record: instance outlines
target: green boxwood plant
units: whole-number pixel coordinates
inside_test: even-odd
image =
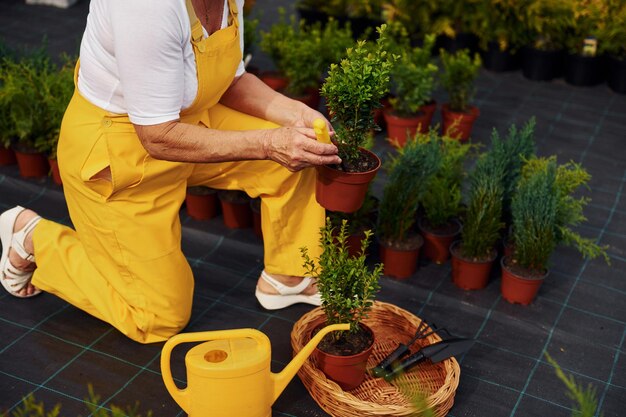
[[[325,224],[320,230],[320,245],[322,252],[318,260],[310,258],[307,247],[300,248],[308,276],[315,277],[322,301],[322,308],[326,317],[326,324],[350,323],[351,327],[349,333],[357,333],[360,329],[359,323],[366,317],[373,304],[376,295],[379,290],[379,280],[383,267],[381,263],[370,269],[366,263],[366,251],[372,235],[371,229],[366,231],[359,255],[355,257],[350,256],[347,245],[348,231],[347,220],[343,220],[341,225],[337,231],[328,217]],[[336,341],[346,336],[346,332],[334,332],[329,335]]]
[[[482,62],[480,56],[476,53],[472,59],[468,50],[464,49],[453,53],[449,53],[442,49],[440,52],[441,62],[443,69],[440,79],[441,84],[448,94],[448,102],[450,110],[456,112],[468,112],[471,102],[475,93],[475,82]]]
[[[332,64],[327,77],[322,87],[321,92],[326,101],[336,133],[335,137],[339,150],[339,154],[343,161],[343,166],[346,171],[353,172],[360,172],[359,161],[361,154],[359,149],[367,139],[371,130],[378,128],[374,121],[373,110],[381,106],[380,101],[389,91],[389,78],[395,56],[388,53],[387,48],[386,25],[377,28],[379,36],[373,48],[368,48],[366,41],[359,41],[354,48],[347,49],[346,57],[338,64]]]

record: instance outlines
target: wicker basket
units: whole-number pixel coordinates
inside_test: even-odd
[[[458,362],[453,358],[435,364],[425,361],[390,383],[381,378],[374,378],[368,375],[360,386],[348,392],[344,391],[334,382],[326,378],[322,371],[317,368],[312,354],[301,368],[298,374],[311,395],[321,408],[334,417],[346,417],[419,416],[423,410],[416,409],[410,400],[412,394],[421,393],[426,396],[426,404],[433,409],[437,417],[445,416],[453,405],[455,392],[459,382],[460,370]],[[388,303],[375,302],[368,319],[363,321],[375,332],[375,343],[373,352],[368,362],[368,369],[374,367],[401,343],[405,343],[413,337],[421,320],[407,311]],[[323,310],[319,307],[302,316],[295,324],[291,333],[291,341],[294,354],[300,351],[309,340],[312,329],[324,317]],[[425,340],[419,340],[411,346],[411,351],[415,352],[422,346],[442,340],[434,333]]]

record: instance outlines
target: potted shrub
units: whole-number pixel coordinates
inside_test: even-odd
[[[574,14],[573,24],[569,29],[569,35],[565,39],[565,44],[567,51],[565,70],[565,81],[571,85],[582,86],[591,86],[603,83],[606,79],[604,57],[597,53],[597,41],[602,24],[613,17],[607,14],[608,10],[605,4],[598,0],[572,0],[573,16]]]
[[[486,69],[497,72],[510,71],[519,69],[521,62],[517,49],[522,45],[523,33],[523,27],[519,19],[521,2],[514,0],[480,0],[474,5],[475,13],[478,17],[476,24],[476,31],[483,64]]]
[[[261,72],[258,77],[273,89],[278,91],[283,89],[288,85],[288,80],[285,74],[284,65],[285,56],[283,54],[283,42],[292,38],[295,36],[296,28],[295,17],[293,16],[287,21],[285,8],[280,7],[278,10],[279,19],[266,31],[260,31],[260,40],[259,45],[260,49],[268,55],[275,67],[275,70]]]
[[[24,177],[44,177],[48,175],[49,167],[46,156],[44,152],[48,146],[47,142],[51,134],[48,120],[47,109],[48,88],[47,82],[56,69],[52,64],[42,48],[40,48],[14,62],[6,61],[3,70],[3,86],[1,91],[0,102],[9,103],[9,112],[8,116],[15,129],[16,141],[13,146],[17,159],[20,175]]]
[[[434,46],[435,36],[430,35],[425,38],[423,47],[409,47],[408,42],[400,43],[394,50],[400,57],[395,63],[391,74],[392,90],[392,96],[389,100],[390,106],[384,110],[384,117],[387,127],[387,136],[393,145],[398,147],[403,146],[407,139],[414,137],[417,131],[424,133],[428,132],[430,124],[436,105],[432,99],[433,91],[435,87],[435,75],[439,68],[431,62],[431,51]]]
[[[322,166],[317,168],[318,174],[316,189],[316,199],[324,207],[331,211],[354,212],[361,206],[369,185],[380,167],[380,159],[373,153],[363,148],[372,130],[377,128],[373,115],[373,110],[381,106],[380,100],[389,91],[389,76],[394,58],[387,51],[386,25],[378,28],[379,37],[372,49],[368,48],[365,41],[359,41],[354,48],[348,49],[340,64],[331,64],[328,76],[323,84],[321,92],[326,101],[335,131],[334,141],[338,147],[342,163],[336,166]]]
[[[343,220],[338,233],[328,218],[325,225],[321,228],[320,241],[322,252],[318,260],[309,258],[307,247],[301,249],[307,274],[315,279],[321,296],[325,321],[319,324],[318,328],[337,323],[350,323],[350,331],[334,332],[326,336],[316,348],[315,357],[318,366],[330,379],[338,383],[343,390],[355,389],[365,378],[367,360],[372,350],[375,336],[371,329],[362,322],[370,310],[379,287],[379,279],[384,266],[378,264],[371,270],[366,264],[365,249],[369,243],[372,232],[368,230],[358,257],[352,257],[348,252],[347,244],[348,230],[347,221]]]
[[[10,63],[15,63],[15,53],[7,47],[5,43],[0,40],[0,70],[0,166],[12,165],[16,163],[16,158],[12,146],[13,141],[16,135],[15,131],[15,127],[10,116],[10,112],[11,104],[9,99],[1,99],[4,96],[3,92],[6,77],[8,76],[7,67]]]
[[[450,248],[452,259],[452,277],[454,284],[463,289],[471,290],[483,288],[487,285],[492,265],[497,255],[496,243],[500,240],[500,233],[504,225],[502,218],[503,179],[507,167],[502,160],[494,160],[494,158],[487,158],[485,154],[478,160],[474,169],[470,174],[469,197],[466,205],[460,239],[452,244]]]
[[[426,258],[438,264],[445,262],[450,257],[449,247],[459,233],[461,228],[458,218],[461,212],[461,184],[465,174],[463,165],[472,145],[444,136],[439,139],[439,145],[441,149],[441,161],[435,174],[431,177],[426,186],[426,190],[422,198],[423,214],[418,223],[420,231],[424,239],[423,254]]]
[[[439,142],[435,133],[431,131],[427,136],[411,138],[387,163],[388,177],[385,184],[379,211],[377,230],[378,239],[380,244],[380,257],[384,265],[384,274],[397,278],[406,278],[412,275],[416,270],[420,249],[423,243],[422,237],[414,231],[417,218],[418,205],[432,177],[440,166],[442,157]]]
[[[439,81],[448,94],[448,102],[442,106],[442,134],[463,141],[468,140],[474,123],[479,114],[479,109],[471,104],[475,91],[475,80],[481,65],[480,55],[476,54],[472,60],[468,50],[461,50],[455,53],[451,54],[441,49],[440,53],[443,70]]]
[[[444,24],[438,40],[438,46],[449,52],[453,53],[465,49],[473,52],[477,51],[477,38],[475,34],[479,16],[476,12],[469,12],[468,8],[475,5],[468,5],[468,2],[462,2],[455,0],[440,0],[435,3],[437,3],[439,20]],[[475,4],[475,1],[470,2]]]
[[[611,17],[605,20],[601,26],[598,35],[598,49],[601,54],[605,56],[607,63],[607,83],[610,88],[617,93],[626,94],[626,3],[620,0],[605,0],[605,4],[608,9],[606,14]]]
[[[427,35],[432,33],[436,35],[446,33],[453,35],[450,25],[449,19],[443,12],[440,2],[426,1],[388,0],[383,5],[383,15],[388,23],[398,22],[408,31],[407,35],[408,39],[412,45],[419,45],[425,37]]]
[[[557,165],[555,156],[548,158],[533,158],[525,165],[515,194],[512,201],[512,233],[515,243],[515,249],[511,255],[501,258],[502,272],[501,290],[503,298],[512,303],[529,304],[533,301],[543,281],[548,274],[549,259],[557,245],[561,243],[574,247],[585,257],[592,259],[602,255],[608,264],[609,260],[604,248],[597,245],[593,240],[583,237],[572,229],[586,220],[582,212],[589,199],[584,197],[573,197],[579,186],[586,185],[590,177],[581,165],[571,162],[561,165]]]
[[[564,49],[565,39],[568,35],[568,29],[574,23],[571,4],[571,0],[528,0],[520,10],[522,23],[525,31],[522,52],[522,70],[525,77],[532,80],[547,81],[562,76],[564,67]]]

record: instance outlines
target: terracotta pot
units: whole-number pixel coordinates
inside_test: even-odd
[[[25,178],[39,178],[46,177],[50,170],[47,158],[43,153],[23,151],[14,149],[18,165],[20,175]]]
[[[235,200],[228,198],[229,193],[219,192],[218,197],[220,201],[222,210],[223,221],[226,227],[233,229],[248,228],[252,226],[252,211],[250,207],[249,198],[245,198],[242,196],[246,193],[241,192],[241,198]]]
[[[253,227],[253,231],[257,237],[263,239],[262,229],[261,210],[260,206],[261,202],[261,198],[250,199],[250,205],[252,212]]]
[[[281,91],[286,87],[288,83],[288,79],[283,75],[278,72],[274,71],[265,71],[260,74],[259,78],[264,82],[271,88],[277,91]]]
[[[467,113],[450,111],[448,104],[444,104],[442,107],[442,130],[443,134],[459,140],[463,142],[467,141],[470,137],[473,125],[480,113],[478,108],[471,105]]]
[[[460,288],[467,290],[483,289],[487,285],[493,263],[497,256],[497,251],[493,249],[491,259],[484,261],[476,261],[465,259],[460,256],[460,241],[454,241],[450,247],[452,259],[452,279],[454,284]]]
[[[339,356],[330,354],[323,351],[316,347],[314,351],[313,355],[320,370],[330,379],[337,383],[345,392],[354,389],[360,385],[365,380],[367,362],[374,346],[374,333],[369,327],[362,323],[361,327],[372,335],[372,344],[364,351],[354,355],[348,356]]]
[[[16,163],[17,162],[15,153],[12,148],[8,148],[2,147],[0,144],[0,166],[6,166],[16,164]]]
[[[187,214],[194,219],[199,220],[207,220],[216,217],[218,213],[216,190],[207,187],[197,186],[187,188],[185,200]]]
[[[55,159],[48,159],[48,162],[50,166],[51,175],[54,183],[61,186],[63,185],[59,170],[58,161]]]
[[[501,260],[502,271],[501,276],[501,293],[504,299],[511,303],[517,304],[528,305],[533,301],[540,287],[548,273],[547,270],[543,276],[536,278],[527,278],[512,271],[509,266],[509,259],[511,258],[505,256]]]
[[[416,132],[424,133],[428,131],[430,119],[433,116],[424,112],[408,117],[403,117],[395,115],[391,109],[387,109],[383,112],[387,127],[387,135],[391,144],[397,147],[403,147],[406,143],[408,138],[413,138],[416,134]]]
[[[421,238],[418,245],[415,249],[402,250],[396,249],[382,243],[379,246],[380,259],[384,266],[383,274],[398,279],[405,279],[411,276],[416,272],[421,248],[424,242]]]
[[[424,244],[422,250],[422,254],[428,259],[438,264],[443,264],[450,256],[450,246],[460,232],[461,228],[459,221],[454,221],[455,227],[453,232],[443,232],[434,230],[427,225],[424,219],[419,219],[419,228],[424,240]]]
[[[433,100],[430,101],[430,102],[424,105],[420,108],[420,111],[424,112],[427,116],[426,123],[426,125],[430,127],[435,112],[437,108],[437,102]]]
[[[386,124],[384,117],[384,111],[390,108],[389,97],[382,98],[380,102],[382,107],[374,109],[373,114],[375,123],[382,128],[385,128]]]
[[[348,213],[352,213],[358,210],[362,205],[368,190],[369,185],[376,175],[381,165],[380,159],[373,153],[365,149],[361,149],[361,152],[365,153],[377,161],[375,168],[369,171],[363,172],[353,173],[341,171],[328,166],[317,166],[316,195],[316,199],[318,203],[328,210]]]

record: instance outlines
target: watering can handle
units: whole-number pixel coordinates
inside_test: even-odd
[[[266,343],[269,344],[269,340],[265,334],[255,329],[232,329],[230,330],[214,331],[196,332],[179,334],[172,337],[166,342],[162,349],[161,358],[161,364],[162,378],[169,393],[183,410],[189,414],[189,392],[187,388],[181,389],[177,387],[172,377],[170,365],[171,351],[178,345],[184,343],[243,338],[250,338],[255,340],[260,344]]]

